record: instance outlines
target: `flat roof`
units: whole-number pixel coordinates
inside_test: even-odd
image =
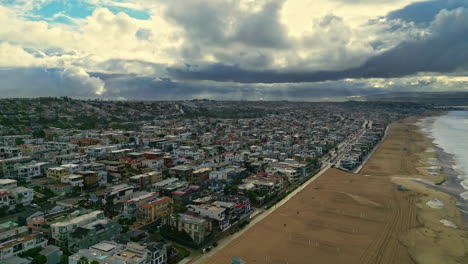
[[[91,248],[106,252],[108,252],[116,248],[117,247],[116,245],[105,242],[101,242],[91,247]]]

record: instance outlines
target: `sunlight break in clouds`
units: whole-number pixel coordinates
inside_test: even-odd
[[[308,1],[294,0],[151,0],[129,1],[95,0],[62,1],[58,0],[18,1],[0,1],[0,23],[9,27],[0,27],[0,74],[11,76],[0,84],[3,96],[11,96],[12,86],[26,96],[34,96],[41,89],[48,95],[68,94],[79,97],[174,98],[189,98],[203,95],[210,98],[231,99],[249,98],[249,94],[261,90],[265,98],[278,99],[284,96],[310,99],[329,88],[328,98],[353,91],[357,94],[382,91],[403,90],[462,90],[467,88],[466,80],[468,51],[462,49],[468,42],[467,5],[465,1],[357,0]],[[36,78],[44,81],[37,82],[28,78]],[[432,81],[419,81],[425,77]],[[299,96],[301,90],[307,97]]]

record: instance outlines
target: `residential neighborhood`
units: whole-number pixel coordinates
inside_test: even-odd
[[[136,102],[77,100],[66,98],[2,99],[0,106],[0,263],[40,263],[45,257],[47,264],[74,263],[177,263],[183,259],[194,258],[215,248],[218,242],[241,230],[253,219],[272,206],[322,170],[331,167],[352,171],[359,167],[385,136],[387,126],[393,121],[427,110],[428,106],[420,104],[380,104],[357,102],[336,103],[244,102],[221,102],[206,100],[197,100],[174,102]]]

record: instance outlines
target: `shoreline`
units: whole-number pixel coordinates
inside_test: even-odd
[[[417,263],[467,263],[468,245],[466,228],[468,224],[466,211],[459,207],[462,200],[461,193],[465,191],[461,186],[459,176],[461,172],[456,169],[456,160],[455,156],[444,151],[442,147],[436,144],[430,130],[437,117],[448,113],[445,111],[425,116],[414,117],[414,132],[420,135],[419,146],[423,151],[414,154],[419,157],[416,163],[417,175],[406,175],[409,177],[391,177],[392,182],[403,185],[410,190],[416,192],[420,198],[414,202],[417,209],[417,220],[421,226],[410,229],[407,233],[401,237],[402,243],[408,248],[408,252]],[[402,121],[409,125],[409,120]]]
[[[462,194],[467,192],[468,190],[463,187],[463,179],[459,176],[463,174],[463,172],[457,169],[457,160],[455,155],[446,152],[442,147],[435,143],[435,139],[431,132],[431,128],[438,117],[449,113],[445,111],[439,114],[428,117],[422,117],[417,123],[417,125],[424,135],[432,141],[432,147],[427,149],[432,151],[435,153],[437,161],[437,166],[440,168],[438,173],[443,174],[446,176],[444,181],[439,184],[435,183],[432,185],[428,183],[422,183],[436,190],[446,193],[454,197],[457,201],[456,206],[464,216],[464,228],[468,228],[468,201],[463,198]]]
[[[415,123],[423,118],[443,113],[439,111],[411,117],[392,123],[388,129],[388,134],[358,174],[332,169],[328,169],[323,176],[308,185],[284,204],[262,219],[207,258],[203,258],[203,263],[228,263],[232,256],[238,256],[249,263],[304,263],[304,259],[314,259],[316,263],[403,264],[447,264],[468,263],[468,233],[463,228],[463,215],[456,206],[457,199],[447,193],[434,189],[451,185],[453,175],[443,176],[438,170],[449,156],[439,153],[433,141]],[[444,174],[456,172],[444,170]]]

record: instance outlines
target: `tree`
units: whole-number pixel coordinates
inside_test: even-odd
[[[46,135],[44,130],[40,129],[42,130],[35,130],[33,133],[33,137],[36,138],[45,138]]]
[[[69,263],[68,258],[68,256],[66,255],[62,255],[60,259],[60,260],[59,264],[67,264]]]
[[[100,264],[98,261],[94,260],[90,263],[93,264]]]
[[[88,258],[83,256],[83,257],[80,258],[78,262],[78,264],[89,264],[89,262]]]
[[[43,264],[47,263],[47,257],[43,255],[40,254],[40,255],[35,256],[32,261],[31,264]]]
[[[170,177],[170,174],[168,169],[163,169],[162,172],[163,179],[166,179]]]
[[[3,217],[7,215],[8,213],[8,211],[9,207],[5,205],[3,206],[1,206],[0,209],[0,217]]]
[[[16,138],[15,141],[16,146],[17,145],[21,145],[24,144],[24,140],[21,138]]]

